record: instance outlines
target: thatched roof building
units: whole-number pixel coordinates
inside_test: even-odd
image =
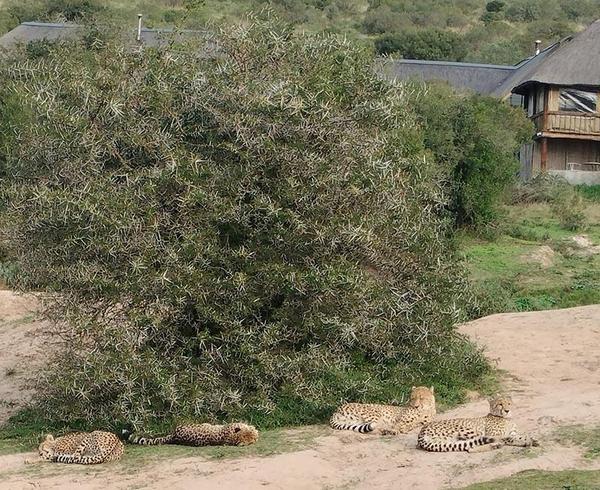
[[[86,28],[77,24],[59,23],[24,22],[11,31],[0,37],[0,49],[12,49],[20,45],[25,45],[31,42],[42,41],[62,41],[78,39],[85,34]],[[139,40],[137,39],[138,31],[132,30],[127,34],[126,44],[139,44],[150,47],[157,47],[175,41],[182,41],[194,37],[201,37],[207,33],[199,31],[164,29],[150,29],[142,27],[139,32]]]
[[[528,70],[517,70],[518,77],[511,81],[515,93],[525,94],[533,84],[542,84],[560,86],[599,87],[600,83],[600,19],[579,34],[565,38],[548,49],[543,57]]]

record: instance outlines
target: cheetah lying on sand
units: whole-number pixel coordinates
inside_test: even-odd
[[[49,434],[40,444],[38,449],[40,458],[36,461],[26,461],[29,463],[44,461],[63,463],[85,464],[85,465],[105,463],[119,459],[122,455],[124,451],[124,446],[120,439],[113,433],[101,431],[94,431],[90,433],[73,433],[55,438]]]
[[[498,448],[504,445],[508,445],[526,447],[537,446],[538,442],[527,435],[520,433],[515,424],[508,419],[512,405],[511,399],[507,397],[501,397],[490,400],[490,411],[487,416],[478,418],[466,418],[435,421],[425,425],[421,430],[418,437],[418,447],[428,451],[439,452],[457,451],[480,452]]]
[[[434,388],[420,387],[412,387],[411,397],[407,406],[350,403],[342,405],[331,417],[330,426],[335,429],[342,430],[351,430],[363,433],[377,431],[381,434],[394,435],[405,433],[433,419],[436,413],[434,392]]]
[[[255,427],[242,423],[235,423],[224,425],[215,425],[204,423],[202,424],[193,424],[177,426],[173,433],[166,436],[158,437],[151,437],[137,436],[126,430],[123,431],[123,435],[126,440],[133,444],[149,445],[170,444],[174,444],[194,446],[212,446],[219,445],[242,446],[254,444],[258,439],[258,432]]]

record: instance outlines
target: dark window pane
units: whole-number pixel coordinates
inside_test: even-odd
[[[588,113],[592,113],[596,112],[597,98],[597,93],[574,89],[560,89],[559,110],[563,111],[567,111]]]

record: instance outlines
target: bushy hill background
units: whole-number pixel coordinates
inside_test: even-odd
[[[189,27],[197,27],[209,21],[233,21],[250,12],[270,7],[283,19],[294,24],[299,31],[340,33],[376,46],[381,53],[392,52],[408,58],[441,59],[513,64],[532,53],[534,40],[540,39],[545,45],[582,28],[600,16],[600,0],[445,0],[156,0],[134,1],[112,0],[0,0],[0,33],[7,31],[22,21],[65,19],[78,21],[82,16],[135,25],[135,13],[144,13],[147,26],[178,25]]]

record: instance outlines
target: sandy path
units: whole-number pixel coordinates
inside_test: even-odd
[[[575,468],[600,468],[600,461],[583,459],[580,447],[560,446],[555,434],[558,427],[579,424],[598,426],[600,420],[600,305],[555,311],[496,315],[478,320],[462,327],[463,331],[485,347],[489,357],[496,360],[500,368],[508,372],[506,384],[515,402],[514,419],[524,429],[535,433],[541,439],[542,447],[531,449],[507,448],[484,454],[430,454],[415,449],[416,434],[386,438],[320,429],[322,434],[302,450],[267,457],[217,461],[196,457],[158,460],[128,468],[127,460],[100,468],[69,467],[54,465],[23,466],[24,455],[0,456],[0,489],[61,488],[102,489],[110,488],[203,489],[277,489],[368,488],[382,489],[401,488],[437,489],[507,476],[526,469],[557,470]],[[446,413],[442,417],[471,416],[486,413],[487,401],[477,400]]]
[[[43,323],[35,321],[37,303],[34,298],[21,296],[7,290],[0,290],[0,425],[5,422],[9,415],[17,410],[32,394],[24,385],[26,376],[30,374],[32,367],[39,365],[41,344],[41,338],[35,335]]]

